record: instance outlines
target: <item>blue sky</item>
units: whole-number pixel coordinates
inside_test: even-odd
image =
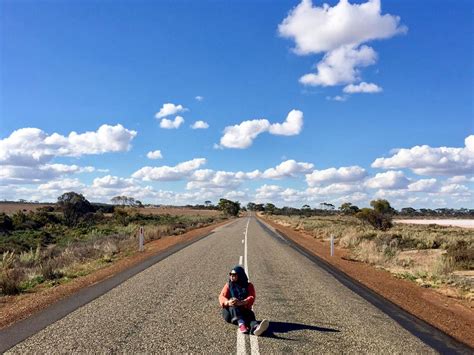
[[[322,1],[198,1],[186,1],[1,1],[0,194],[3,198],[54,201],[61,193],[72,190],[83,193],[90,201],[106,201],[122,193],[150,203],[176,204],[214,202],[223,197],[244,202],[253,201],[295,206],[350,202],[362,206],[376,198],[386,198],[397,207],[472,207],[474,161],[472,1],[464,0],[448,3],[441,1],[382,1],[380,10],[378,1],[329,1],[324,9]],[[205,121],[209,128],[191,129],[195,121]],[[148,159],[147,153],[160,150],[160,159]],[[156,117],[165,104],[170,104],[166,116]],[[170,128],[178,115],[185,121],[176,128]]]

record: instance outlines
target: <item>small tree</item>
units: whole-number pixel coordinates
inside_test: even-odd
[[[240,203],[225,199],[220,198],[218,205],[219,210],[221,210],[224,214],[233,216],[237,216],[239,214],[240,208]]]
[[[81,194],[73,192],[68,192],[58,197],[58,206],[62,209],[66,225],[71,226],[77,225],[81,218],[87,214],[87,213],[94,212],[94,208],[86,198]]]
[[[359,208],[351,203],[347,202],[348,203],[343,203],[339,208],[339,210],[343,213],[347,215],[352,215],[358,212],[359,210]]]
[[[276,207],[275,205],[271,203],[267,203],[265,206],[265,212],[268,214],[273,214],[275,211]]]
[[[392,221],[392,215],[394,211],[390,204],[387,200],[375,200],[370,203],[373,209],[368,208],[364,208],[357,212],[356,217],[365,222],[369,224],[376,229],[385,231],[389,229],[393,226]]]

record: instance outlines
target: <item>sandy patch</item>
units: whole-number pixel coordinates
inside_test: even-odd
[[[393,220],[395,223],[414,224],[421,224],[426,225],[433,224],[445,226],[452,226],[466,228],[474,228],[474,219],[395,219]]]

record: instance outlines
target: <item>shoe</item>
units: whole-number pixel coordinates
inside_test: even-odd
[[[259,336],[261,335],[268,329],[269,325],[269,321],[265,319],[264,319],[254,328],[253,333],[254,335]]]
[[[239,327],[239,329],[240,333],[245,334],[247,334],[249,331],[248,327],[244,324],[241,324]]]

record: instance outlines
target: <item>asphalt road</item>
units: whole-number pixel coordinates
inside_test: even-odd
[[[436,353],[436,351],[417,338],[380,310],[344,286],[332,276],[285,243],[272,236],[253,218],[241,218],[237,222],[219,228],[211,235],[181,250],[134,276],[118,286],[10,349],[10,353],[38,352],[43,353],[98,352],[145,352],[250,353],[301,352],[336,353]],[[227,279],[228,272],[241,258],[247,267],[251,282],[255,285],[257,295],[254,309],[258,319],[270,319],[270,327],[265,337],[237,335],[236,327],[223,322],[217,298],[220,291]]]

